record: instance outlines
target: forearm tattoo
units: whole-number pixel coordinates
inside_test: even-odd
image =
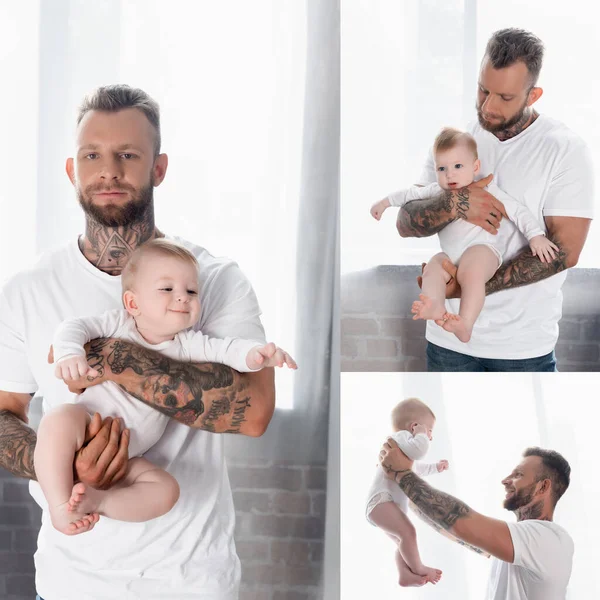
[[[239,433],[241,427],[247,420],[247,411],[252,406],[247,383],[228,366],[216,363],[193,364],[174,361],[158,353],[121,340],[97,339],[91,345],[88,354],[88,362],[102,373],[109,367],[113,374],[136,375],[119,382],[120,386],[131,395],[166,415],[184,424],[213,432],[228,433]]]
[[[34,464],[34,452],[37,438],[35,432],[13,413],[6,410],[0,410],[0,466],[17,476],[36,480]]]
[[[400,210],[398,216],[398,229],[401,234],[410,237],[427,237],[435,234],[442,230],[446,225],[455,220],[453,212],[456,203],[452,190],[443,190],[440,194],[433,198],[424,200],[416,200],[406,203]]]
[[[401,478],[396,473],[396,480],[399,486],[413,503],[428,517],[437,524],[447,530],[451,530],[457,520],[467,517],[471,510],[466,504],[450,495],[433,488],[426,483],[411,471],[402,475]]]
[[[495,274],[486,284],[486,295],[502,290],[514,288],[533,283],[543,280],[567,269],[567,253],[561,246],[560,242],[556,239],[548,238],[559,247],[556,258],[549,263],[542,262],[537,256],[534,256],[529,248],[527,248],[511,261],[506,264],[501,266]]]

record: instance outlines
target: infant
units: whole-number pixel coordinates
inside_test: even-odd
[[[425,566],[421,561],[416,538],[416,530],[407,516],[408,498],[396,483],[386,478],[382,467],[378,465],[375,477],[369,491],[366,512],[367,519],[393,539],[397,546],[396,557],[400,587],[417,587],[429,582],[435,584],[440,580],[442,574],[440,570]],[[408,398],[397,405],[393,410],[391,416],[393,432],[392,437],[406,456],[412,460],[422,459],[428,450],[436,417],[426,404],[416,398]],[[442,460],[434,464],[414,463],[413,470],[417,475],[422,476],[444,471],[449,468],[448,461]]]
[[[485,299],[485,284],[490,280],[502,263],[503,258],[494,235],[462,219],[457,219],[439,232],[440,243],[444,251],[435,255],[425,267],[423,274],[422,293],[412,307],[413,319],[431,319],[465,343],[470,340],[473,327],[483,307]],[[429,198],[445,190],[458,190],[460,204],[460,190],[471,184],[480,169],[476,143],[470,134],[451,128],[444,128],[436,138],[433,149],[438,183],[422,187],[415,186],[392,194],[383,200],[374,204],[371,209],[372,216],[378,220],[389,206],[401,206],[410,201]],[[545,237],[544,230],[536,218],[525,205],[515,200],[492,183],[487,188],[490,193],[504,204],[507,216],[527,239],[533,254],[543,262],[550,262],[555,258],[558,247]],[[451,276],[442,268],[443,260],[450,260],[458,266],[456,278],[461,288],[461,296],[459,314],[450,314],[445,307],[445,288]]]
[[[67,535],[83,533],[93,528],[100,515],[124,521],[141,522],[161,516],[173,507],[179,496],[179,485],[171,475],[141,456],[159,440],[170,418],[154,408],[130,396],[118,384],[108,381],[87,389],[74,404],[64,404],[50,411],[41,421],[34,456],[36,475],[46,498],[53,526]],[[296,364],[288,354],[273,344],[233,338],[219,339],[211,338],[191,329],[198,321],[200,313],[198,264],[194,255],[184,247],[164,239],[156,239],[146,243],[133,252],[122,274],[123,309],[109,311],[98,317],[85,317],[65,321],[56,332],[53,343],[56,375],[66,382],[99,374],[87,364],[84,346],[89,340],[105,337],[115,337],[128,340],[182,362],[220,362],[240,371],[254,371],[266,367],[286,365],[295,370]],[[105,492],[73,481],[73,463],[75,454],[83,445],[87,425],[93,413],[122,417],[131,426],[127,471],[124,478]]]

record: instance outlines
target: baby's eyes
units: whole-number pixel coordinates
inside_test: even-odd
[[[197,291],[193,290],[187,290],[187,292],[191,295],[197,295],[198,293]]]
[[[173,288],[169,287],[164,287],[166,288],[160,288],[160,291],[165,291],[169,292],[172,291]]]
[[[463,167],[463,165],[462,164],[458,163],[453,166],[457,169],[459,169]]]
[[[445,167],[438,167],[437,171],[440,172],[441,172],[445,171]]]

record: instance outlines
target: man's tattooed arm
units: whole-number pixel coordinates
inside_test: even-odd
[[[513,288],[537,282],[552,276],[576,265],[587,237],[591,221],[590,219],[571,217],[546,217],[547,233],[549,239],[560,248],[555,259],[549,263],[544,263],[527,248],[506,264],[501,266],[496,273],[486,284],[486,294],[491,294],[501,290]]]
[[[457,520],[468,516],[471,510],[466,504],[450,495],[439,491],[430,486],[426,483],[413,472],[409,471],[401,476],[396,475],[396,481],[409,499],[413,501],[415,505],[419,507],[426,516],[445,529],[451,531]]]
[[[88,346],[88,363],[100,373],[100,378],[112,380],[134,397],[173,419],[189,426],[217,433],[239,433],[251,436],[258,436],[264,433],[274,411],[275,398],[273,369],[263,369],[257,372],[241,374],[226,365],[215,363],[194,364],[177,362],[158,353],[122,340],[102,338],[92,341]]]
[[[506,522],[490,518],[476,512],[463,502],[452,496],[436,489],[427,484],[409,469],[397,471],[383,465],[384,469],[393,474],[396,482],[406,495],[418,508],[423,514],[436,524],[470,545],[480,549],[506,562],[514,562],[514,549],[511,535]]]
[[[5,469],[17,476],[36,480],[34,465],[34,453],[36,441],[36,433],[26,425],[26,406],[30,400],[30,395],[12,394],[5,392],[0,392],[0,443],[0,467]],[[27,398],[23,403],[20,397]]]
[[[400,208],[397,220],[397,230],[402,237],[426,237],[436,234],[446,226],[460,216],[460,206],[464,206],[465,198],[456,198],[452,190],[443,190],[433,198],[422,200],[415,200],[408,202]],[[464,187],[461,191],[467,194],[466,200],[468,201],[468,190]]]

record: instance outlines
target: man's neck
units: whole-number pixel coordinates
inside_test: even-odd
[[[519,522],[527,520],[538,520],[553,521],[553,510],[545,505],[547,504],[542,500],[517,509],[514,511]]]
[[[99,269],[110,275],[120,275],[131,254],[138,246],[151,239],[165,236],[155,227],[153,216],[142,221],[129,226],[109,227],[101,225],[89,217],[86,217],[86,233],[79,240],[79,248],[87,260]]]
[[[500,141],[505,141],[518,135],[533,123],[540,115],[533,109],[529,109],[524,111],[523,115],[516,124],[506,129],[499,131],[493,133]]]

